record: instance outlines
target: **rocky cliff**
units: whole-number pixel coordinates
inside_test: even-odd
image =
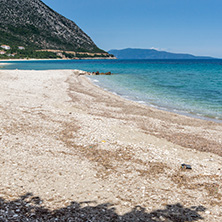
[[[53,49],[66,50],[86,52],[104,52],[98,48],[89,36],[85,33],[72,21],[68,19],[54,11],[46,5],[40,0],[0,0],[0,44],[22,45],[27,47],[31,47],[35,49]]]

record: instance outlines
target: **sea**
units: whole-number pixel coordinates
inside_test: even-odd
[[[88,76],[93,83],[113,93],[121,96],[129,100],[132,100],[142,104],[164,110],[198,118],[222,122],[222,59],[214,60],[51,60],[29,61],[16,61],[4,62],[0,62],[0,70],[4,69],[36,70],[77,69],[92,72],[111,72],[113,75]]]

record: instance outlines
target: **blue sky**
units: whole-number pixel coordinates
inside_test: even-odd
[[[173,52],[190,53],[196,55],[207,55],[222,58],[222,0],[43,0],[43,2],[56,11],[75,22],[82,30],[88,34],[99,47],[105,50],[113,49],[132,48],[154,48]]]

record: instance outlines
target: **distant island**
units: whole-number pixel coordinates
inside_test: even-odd
[[[189,54],[176,53],[172,53],[164,51],[160,51],[153,49],[140,49],[132,48],[129,48],[125,49],[117,50],[115,49],[108,51],[108,53],[113,55],[118,59],[216,59],[212,57],[202,56],[196,56]]]
[[[97,47],[90,37],[84,32],[72,21],[54,11],[46,5],[40,0],[1,0],[0,11],[0,59],[26,59],[33,58],[44,59],[48,58],[53,59],[59,58],[64,59],[99,58],[114,58],[103,50]]]

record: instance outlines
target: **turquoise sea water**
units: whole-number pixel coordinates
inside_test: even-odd
[[[128,99],[134,100],[148,105],[187,115],[193,115],[202,118],[210,118],[215,120],[222,121],[222,60],[78,60],[70,60],[66,61],[33,61],[11,62],[5,66],[0,64],[1,69],[20,69],[33,70],[62,69],[79,69],[92,72],[93,71],[107,72],[110,71],[115,75],[107,76],[91,76],[92,81],[98,85],[106,89],[122,96]]]

